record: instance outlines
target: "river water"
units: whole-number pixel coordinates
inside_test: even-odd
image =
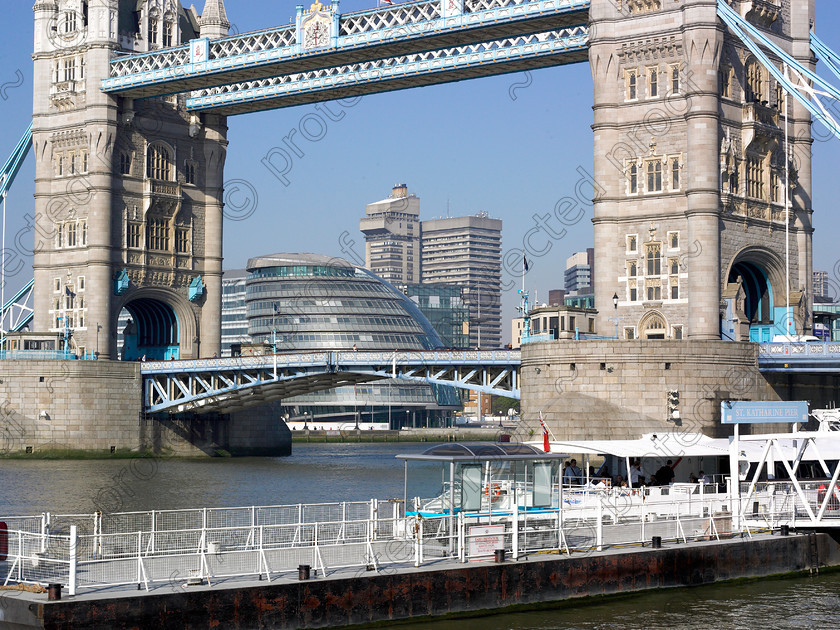
[[[403,462],[394,458],[397,453],[422,452],[429,444],[295,444],[290,458],[267,458],[168,460],[0,460],[0,516],[40,514],[45,511],[62,514],[160,509],[243,506],[398,498],[404,497]],[[572,603],[549,609],[403,626],[436,630],[519,630],[635,628],[672,630],[678,628],[705,630],[720,628],[824,628],[836,626],[840,615],[840,574],[767,580],[669,590],[601,600],[588,604]],[[411,463],[412,475],[408,496],[434,496],[440,489],[440,470],[436,465]]]

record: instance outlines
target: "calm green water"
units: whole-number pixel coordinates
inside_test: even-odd
[[[51,461],[0,460],[0,515],[27,515],[49,511],[55,513],[89,513],[95,510],[120,511],[198,507],[260,505],[403,497],[403,462],[394,458],[395,453],[422,452],[429,444],[379,444],[295,444],[293,456],[284,458],[153,460]],[[811,578],[780,579],[656,592],[602,600],[590,605],[574,604],[552,609],[410,625],[401,627],[440,630],[518,630],[635,628],[673,630],[679,628],[706,630],[720,628],[832,628],[840,625],[840,574],[830,574]],[[412,464],[416,474],[409,486],[409,496],[437,494],[441,479],[438,466]]]

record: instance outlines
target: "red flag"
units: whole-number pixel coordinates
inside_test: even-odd
[[[540,423],[543,431],[543,448],[546,453],[550,452],[549,436],[547,428],[542,419],[540,419]]]

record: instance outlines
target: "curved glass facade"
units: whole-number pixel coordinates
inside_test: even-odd
[[[415,303],[399,290],[367,270],[341,259],[312,254],[275,254],[249,259],[247,267],[245,302],[249,336],[255,342],[272,343],[276,336],[277,352],[319,350],[430,350],[443,347],[440,337]],[[427,423],[430,417],[435,424],[462,404],[455,388],[393,381],[379,381],[298,396],[283,401],[283,412],[292,420],[307,420],[310,427],[329,426],[338,422],[385,423],[394,428],[402,425]]]
[[[312,254],[279,254],[248,260],[246,288],[246,308],[249,334],[254,341],[272,343],[276,331],[278,349],[287,350],[351,349],[368,350],[398,349],[403,350],[430,350],[444,346],[439,336],[414,302],[392,286],[365,269],[356,267],[342,259],[332,259]]]

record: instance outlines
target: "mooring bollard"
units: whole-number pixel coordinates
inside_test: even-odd
[[[780,532],[781,536],[789,536],[790,532],[789,525],[785,524],[784,524],[780,526]]]
[[[503,563],[505,560],[506,553],[505,549],[496,549],[494,552],[495,563]]]
[[[661,536],[653,536],[651,540],[652,544],[652,548],[657,549],[661,548],[662,544],[662,540]]]
[[[310,580],[310,573],[311,565],[299,565],[299,581]]]
[[[49,583],[48,586],[48,600],[53,601],[61,600],[61,594],[62,584],[58,583]]]

